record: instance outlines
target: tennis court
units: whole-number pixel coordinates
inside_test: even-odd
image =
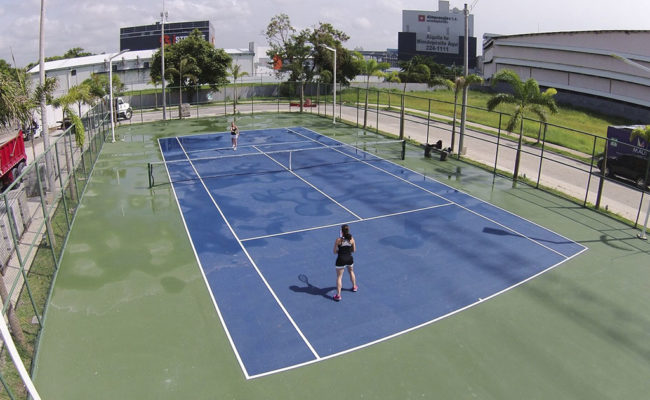
[[[446,317],[512,288],[568,260],[586,250],[584,246],[518,216],[392,162],[403,157],[403,141],[364,142],[349,145],[300,126],[285,128],[243,130],[236,152],[230,146],[230,132],[161,138],[159,143],[165,162],[149,164],[150,186],[171,182],[194,252],[231,345],[246,378],[253,378],[326,359],[391,338]],[[332,246],[342,223],[348,223],[359,245],[354,262],[360,289],[357,294],[345,289],[340,304],[332,300],[335,291]]]
[[[644,398],[650,390],[650,344],[648,243],[635,237],[639,230],[553,195],[507,180],[457,160],[424,159],[422,148],[407,144],[405,161],[400,159],[400,147],[366,146],[366,159],[313,168],[286,154],[286,150],[351,143],[363,155],[363,143],[382,141],[386,138],[315,116],[279,113],[237,116],[242,133],[237,152],[230,149],[230,136],[216,133],[228,128],[232,117],[167,121],[116,128],[116,143],[106,143],[93,171],[71,231],[51,295],[34,370],[35,383],[44,399],[215,399],[331,399],[335,397],[387,399],[599,399]],[[178,137],[182,143],[206,141],[206,147],[187,146],[192,160],[252,153],[251,145],[270,144],[269,131],[284,136],[288,127],[303,127],[327,136],[321,144],[290,144],[296,135],[283,137],[276,146],[262,148],[282,163],[292,160],[292,170],[361,218],[353,217],[275,162],[254,173],[224,166],[170,185],[164,164],[152,188],[147,164],[161,161],[160,139]],[[359,246],[355,259],[359,292],[344,291],[341,303],[331,300],[335,284],[332,248],[341,222],[348,222]],[[351,182],[319,178],[314,170],[343,167]],[[275,359],[283,338],[295,344]],[[187,228],[200,217],[203,234]],[[338,193],[346,182],[353,188],[344,197]],[[307,339],[296,340],[297,331],[288,315]],[[375,180],[381,191],[366,183]],[[308,350],[307,340],[319,357]]]

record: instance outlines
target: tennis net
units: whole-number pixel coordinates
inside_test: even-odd
[[[385,160],[404,160],[405,150],[405,140],[388,140],[386,141],[361,142],[354,145],[348,144],[339,144],[329,145],[309,143],[309,147],[305,147],[286,150],[262,151],[264,145],[248,147],[245,154],[237,154],[209,157],[202,157],[178,160],[173,160],[148,163],[149,187],[178,182],[238,175],[262,174],[278,172],[294,171],[307,168],[314,168],[329,165],[357,162],[375,162]]]

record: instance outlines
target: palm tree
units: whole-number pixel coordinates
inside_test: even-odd
[[[390,72],[385,74],[384,79],[387,82],[389,82],[388,107],[391,108],[391,98],[390,91],[392,90],[391,85],[391,83],[401,83],[401,79],[399,77],[399,73],[396,71],[392,71]]]
[[[646,125],[645,127],[641,128],[637,128],[633,130],[632,131],[630,135],[630,142],[633,142],[637,137],[641,139],[645,142],[645,147],[647,147],[650,142],[650,125]]]
[[[365,96],[364,115],[364,119],[363,128],[365,131],[367,124],[367,114],[368,106],[369,88],[369,84],[370,76],[384,77],[385,75],[383,71],[391,66],[389,63],[385,62],[378,63],[375,59],[370,59],[368,60],[361,60],[360,67],[361,65],[361,74],[366,76],[366,91]]]
[[[451,144],[452,152],[455,145],[455,133],[457,113],[458,95],[462,93],[465,88],[469,88],[473,84],[479,84],[483,82],[483,80],[479,75],[471,74],[467,76],[460,76],[456,77],[451,86],[452,90],[454,90],[454,107],[452,129]],[[463,150],[459,149],[459,153]]]
[[[92,94],[91,89],[88,83],[82,83],[82,84],[71,87],[66,94],[56,99],[52,100],[52,104],[56,107],[61,107],[63,111],[63,115],[64,121],[67,117],[73,122],[78,119],[78,116],[82,115],[81,106],[83,104],[92,105],[96,97]],[[83,125],[79,124],[75,124],[75,129],[74,131],[77,144],[82,148],[84,143],[84,132]],[[75,114],[71,107],[76,102],[78,109],[78,114]]]
[[[234,95],[233,114],[236,114],[237,96],[237,79],[250,75],[245,71],[241,71],[241,66],[238,64],[234,64],[229,67],[229,71],[228,75],[233,77],[234,89]]]
[[[501,104],[515,104],[515,111],[508,122],[506,128],[507,131],[512,132],[517,125],[519,125],[519,136],[513,176],[513,184],[517,182],[523,137],[523,125],[524,117],[527,112],[531,112],[537,115],[541,122],[546,122],[546,108],[553,114],[558,112],[558,108],[553,97],[558,91],[552,87],[543,92],[540,91],[540,87],[535,79],[531,78],[524,82],[520,78],[513,70],[504,69],[494,74],[492,84],[496,85],[499,81],[511,85],[513,93],[497,93],[487,101],[487,108],[491,111]]]
[[[198,82],[198,76],[201,72],[194,57],[186,56],[180,59],[177,67],[172,67],[167,69],[167,73],[172,76],[176,75],[178,77],[179,95],[179,119],[182,119],[182,94],[183,84],[187,85],[187,82]]]

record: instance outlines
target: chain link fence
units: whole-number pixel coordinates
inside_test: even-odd
[[[133,123],[176,118],[182,115],[180,104],[185,104],[184,117],[200,117],[248,114],[263,112],[299,112],[328,116],[332,116],[362,129],[410,140],[424,148],[441,141],[448,154],[454,153],[456,157],[480,165],[496,174],[513,177],[519,132],[512,133],[504,130],[510,115],[484,108],[468,106],[466,128],[461,132],[461,105],[448,102],[405,93],[397,89],[387,90],[359,87],[337,87],[336,108],[331,84],[313,83],[283,82],[263,84],[241,84],[212,88],[195,86],[187,89],[169,88],[166,93],[166,116],[162,112],[162,92],[153,90],[133,92],[127,97],[134,110],[133,119],[121,123]],[[607,212],[631,222],[636,228],[645,216],[642,211],[648,202],[647,188],[626,180],[603,175],[596,165],[606,146],[605,132],[597,133],[582,131],[533,119],[525,118],[521,127],[523,138],[518,181],[543,190],[554,192],[570,199],[581,206]]]
[[[161,89],[134,91],[123,97],[133,109],[132,118],[118,121],[119,125],[177,118],[193,118],[262,113],[302,112],[334,119],[358,127],[360,133],[373,132],[410,141],[412,149],[407,154],[435,165],[450,156],[479,165],[493,173],[512,177],[517,150],[518,134],[504,131],[509,115],[476,107],[467,107],[467,126],[461,131],[460,117],[460,105],[391,90],[378,90],[359,87],[337,89],[335,106],[332,84],[284,82],[280,83],[243,84],[214,87],[167,88],[164,108]],[[82,147],[76,144],[71,126],[42,154],[24,169],[15,183],[3,193],[0,209],[0,257],[2,268],[0,291],[4,315],[25,368],[29,371],[37,348],[52,284],[83,192],[105,140],[111,137],[109,110],[100,104],[89,111],[83,118],[87,138]],[[650,204],[646,190],[630,182],[604,176],[595,164],[607,145],[604,136],[525,118],[522,128],[524,143],[520,155],[519,183],[558,194],[571,199],[581,207],[609,211],[629,221],[636,227],[645,215],[641,212]],[[1,355],[0,382],[3,388],[0,398],[23,398],[27,397],[26,377],[22,376],[5,342]],[[562,145],[569,136],[573,138],[571,149]],[[432,155],[441,155],[438,161]]]
[[[43,319],[56,273],[59,267],[67,238],[77,211],[80,200],[109,130],[110,120],[101,103],[89,111],[82,119],[85,132],[85,141],[81,145],[75,140],[74,125],[65,131],[41,154],[24,167],[12,184],[1,194],[0,209],[0,259],[1,263],[0,290],[3,317],[12,337],[3,336],[2,349],[0,356],[0,399],[25,399],[29,393],[36,398],[29,376],[44,323]]]

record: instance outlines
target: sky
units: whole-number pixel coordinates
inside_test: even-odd
[[[119,51],[119,32],[121,27],[153,24],[160,19],[163,3],[170,22],[210,20],[215,28],[216,46],[220,48],[248,48],[248,42],[254,42],[261,47],[267,45],[263,32],[273,16],[283,13],[288,15],[293,26],[299,29],[315,27],[321,22],[328,22],[351,37],[344,45],[349,49],[380,50],[397,47],[398,32],[402,30],[402,10],[438,11],[438,0],[200,0],[45,0],[45,57],[60,55],[77,46],[95,54]],[[474,17],[474,34],[480,44],[484,33],[515,34],[543,32],[593,30],[650,30],[650,0],[466,0]],[[0,58],[19,67],[38,61],[40,12],[41,0],[0,0]],[[462,9],[465,3],[461,0],[450,0],[450,7]]]

